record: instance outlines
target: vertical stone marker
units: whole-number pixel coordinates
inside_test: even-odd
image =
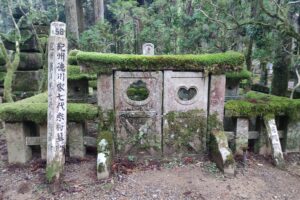
[[[57,182],[63,169],[65,158],[66,136],[67,108],[67,50],[66,27],[65,23],[59,22],[51,22],[50,36],[48,40],[48,106],[47,139],[47,162],[46,177],[49,182]]]
[[[154,56],[154,44],[150,43],[147,43],[143,44],[143,55]]]

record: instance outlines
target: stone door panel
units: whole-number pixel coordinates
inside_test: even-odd
[[[125,72],[117,71],[115,75],[115,83],[114,88],[116,119],[116,145],[118,154],[123,156],[134,155],[139,157],[152,156],[157,156],[161,154],[161,132],[162,96],[162,72]]]
[[[164,112],[163,135],[163,151],[164,155],[181,154],[198,154],[205,149],[206,139],[207,106],[208,100],[208,76],[204,76],[204,74],[200,72],[184,72],[164,71]]]

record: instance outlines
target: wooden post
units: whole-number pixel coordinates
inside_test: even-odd
[[[50,36],[48,42],[48,111],[47,134],[47,162],[46,177],[49,182],[57,182],[63,169],[65,158],[66,136],[67,108],[67,50],[66,27],[65,23],[59,22],[51,22]]]

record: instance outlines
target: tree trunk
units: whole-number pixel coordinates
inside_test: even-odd
[[[95,22],[99,21],[103,22],[104,20],[104,0],[94,0],[94,8]]]
[[[282,96],[286,96],[287,89],[288,85],[289,69],[289,67],[291,63],[291,56],[288,51],[291,51],[292,41],[291,37],[283,36],[282,35],[278,37],[277,42],[277,47],[275,51],[275,56],[273,69],[273,73],[272,86],[271,93],[275,95]]]
[[[67,29],[67,34],[69,42],[69,49],[73,49],[77,47],[78,46],[79,34],[78,20],[77,11],[76,0],[66,0],[65,3],[65,10]]]
[[[76,0],[76,8],[77,12],[78,24],[79,33],[82,33],[84,29],[84,18],[83,11],[82,0]]]

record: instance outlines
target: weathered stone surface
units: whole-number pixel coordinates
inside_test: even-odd
[[[199,110],[203,110],[206,114],[208,99],[208,77],[203,74],[204,73],[198,72],[181,72],[165,71],[164,74],[164,115],[171,111],[180,111]]]
[[[26,145],[26,138],[30,133],[29,127],[27,127],[25,123],[6,123],[5,126],[6,137],[8,154],[8,159],[9,163],[19,163],[23,164],[30,160],[32,156],[32,152],[30,147]]]
[[[13,83],[12,87],[13,91],[20,91],[24,92],[31,91],[38,91],[40,83],[42,79],[42,71],[38,70],[40,71],[16,71],[15,74],[15,78],[13,79]]]
[[[68,98],[69,102],[86,102],[88,98],[88,80],[84,80],[85,79],[81,80],[68,80]]]
[[[41,69],[43,65],[43,61],[42,54],[40,53],[31,53],[21,52],[20,55],[20,63],[18,67],[18,70],[22,71],[35,70]]]
[[[286,146],[286,152],[299,152],[300,150],[300,122],[290,122],[288,125],[287,131]]]
[[[143,55],[147,55],[152,56],[154,55],[154,44],[150,43],[147,43],[143,44]]]
[[[112,109],[114,108],[113,91],[114,91],[113,84],[113,76],[111,75],[99,75],[97,81],[97,96],[98,106],[102,106],[101,107],[106,110]]]
[[[40,49],[38,44],[38,40],[33,34],[30,38],[23,43],[20,44],[20,51],[23,52],[40,52]],[[3,41],[5,46],[8,50],[11,50],[15,51],[15,44],[16,43],[5,40]]]
[[[122,155],[135,155],[139,157],[150,156],[160,156],[162,151],[161,146],[161,130],[162,96],[162,72],[123,72],[117,71],[115,74],[115,103],[116,115],[117,147],[118,153]],[[145,95],[145,91],[149,91],[144,100],[133,100],[128,97],[128,88],[138,96],[140,94]],[[139,84],[142,88],[137,88]]]
[[[97,149],[98,149],[97,162],[97,178],[100,179],[104,179],[109,177],[111,160],[110,156],[109,144],[107,140],[103,139],[99,141]]]
[[[174,153],[179,154],[194,154],[199,153],[205,148],[206,140],[206,122],[208,95],[208,77],[206,77],[200,72],[182,72],[164,71],[164,119],[163,128],[164,132],[163,151],[166,156]]]
[[[275,121],[275,119],[270,119],[264,118],[264,123],[266,127],[269,139],[271,144],[272,150],[272,155],[276,166],[280,167],[284,167],[285,164],[284,161],[281,145]]]
[[[209,104],[209,114],[211,115],[215,113],[217,114],[219,121],[223,122],[224,110],[225,91],[226,79],[225,75],[212,75],[211,77],[210,88],[210,92],[209,90],[210,95]]]
[[[47,124],[45,123],[46,124],[42,124],[38,126],[38,130],[40,138],[40,142],[41,154],[41,158],[46,160],[47,156]]]
[[[36,31],[37,34],[40,35],[49,35],[49,33],[50,27],[46,25],[34,25],[34,27]]]
[[[207,130],[206,123],[207,119],[205,113],[198,110],[193,110],[186,112],[170,112],[164,116],[163,131],[163,155],[170,155],[174,154],[182,156],[187,155],[194,154],[198,154],[204,151],[206,147],[206,136]]]
[[[243,151],[247,150],[248,148],[248,136],[249,126],[249,122],[248,118],[237,118],[236,129],[236,152],[234,152],[238,155],[243,155]]]
[[[215,130],[213,130],[210,136],[210,145],[209,149],[210,151],[210,155],[212,159],[217,165],[218,168],[228,175],[234,175],[235,171],[235,163],[233,155],[231,151],[228,146],[228,143],[227,138],[223,131]]]
[[[85,132],[84,128],[84,124],[80,123],[70,122],[68,124],[68,135],[69,153],[70,157],[77,157],[82,158],[85,156],[86,152],[86,150],[84,144],[84,132]]]

